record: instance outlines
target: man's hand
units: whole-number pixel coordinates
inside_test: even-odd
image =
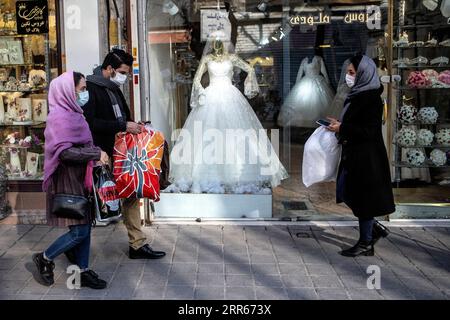
[[[330,131],[337,133],[339,133],[340,129],[341,122],[334,118],[328,117],[326,118],[330,121],[330,125],[326,128]]]
[[[127,122],[126,131],[127,132],[133,134],[140,134],[142,130],[142,126],[134,122]]]
[[[100,161],[96,164],[101,165],[108,165],[109,163],[109,156],[103,151],[101,151],[101,154]]]

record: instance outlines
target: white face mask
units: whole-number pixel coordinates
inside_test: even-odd
[[[355,81],[356,77],[354,76],[352,76],[348,74],[347,73],[345,78],[347,85],[351,88],[355,85]]]
[[[122,85],[126,83],[128,77],[127,76],[127,75],[122,74],[118,72],[117,71],[115,76],[111,78],[111,82],[112,81],[118,85]]]

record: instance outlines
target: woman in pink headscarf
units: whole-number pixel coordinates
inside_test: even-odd
[[[47,220],[49,225],[60,227],[68,227],[69,231],[60,237],[43,252],[34,255],[33,260],[37,267],[42,284],[49,286],[54,283],[54,259],[64,252],[72,264],[78,265],[81,271],[81,286],[97,289],[102,289],[106,287],[106,282],[100,279],[97,274],[88,268],[90,247],[91,224],[93,220],[92,213],[90,209],[85,213],[86,219],[78,220],[56,217],[51,213],[55,194],[64,194],[82,196],[88,198],[92,191],[92,170],[95,163],[108,163],[108,156],[103,151],[93,145],[93,139],[88,125],[84,117],[82,107],[89,100],[89,95],[86,89],[86,79],[81,73],[73,72],[66,72],[51,82],[49,92],[49,105],[50,109],[45,132],[45,155],[43,188],[47,195]]]

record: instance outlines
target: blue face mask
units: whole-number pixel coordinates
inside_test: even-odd
[[[89,100],[89,93],[86,89],[86,91],[84,91],[77,93],[77,104],[81,107],[83,107]]]

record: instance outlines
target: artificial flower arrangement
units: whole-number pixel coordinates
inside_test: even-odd
[[[10,146],[17,146],[25,148],[29,148],[35,146],[41,146],[42,144],[40,140],[37,136],[33,134],[23,139],[20,138],[20,136],[19,132],[15,132],[8,135],[5,140],[4,143]]]
[[[414,106],[405,104],[399,108],[398,117],[401,123],[406,124],[411,124],[415,122],[417,118],[417,110]]]
[[[446,153],[441,150],[437,149],[435,149],[431,152],[430,157],[430,159],[434,165],[438,166],[442,166],[446,164],[447,162],[447,158]]]
[[[450,70],[447,70],[440,73],[433,69],[427,69],[422,71],[414,71],[409,74],[407,81],[408,86],[412,88],[450,88]]]
[[[13,176],[20,177],[28,177],[35,176],[27,172],[23,171],[21,157],[21,149],[23,153],[24,148],[29,155],[34,155],[34,158],[30,156],[30,162],[34,160],[35,164],[37,165],[39,154],[37,153],[31,153],[28,151],[32,148],[41,151],[42,145],[41,140],[37,136],[33,134],[23,139],[20,136],[19,132],[13,132],[5,138],[4,142],[6,149],[9,153],[9,163],[6,164],[6,168],[8,173]]]
[[[425,153],[418,149],[408,149],[407,153],[406,154],[407,161],[410,165],[415,166],[420,166],[424,163],[426,158],[425,157]]]
[[[410,147],[416,145],[417,135],[416,133],[413,129],[405,127],[403,128],[397,132],[396,137],[395,137],[398,144],[404,147]]]
[[[426,129],[420,129],[417,133],[417,144],[421,146],[427,146],[431,145],[433,141],[434,135],[430,130]]]
[[[443,128],[438,131],[435,136],[438,144],[446,146],[450,146],[450,128]]]
[[[433,124],[437,123],[437,122],[439,115],[435,107],[424,107],[419,110],[417,117],[420,122],[424,124]]]

